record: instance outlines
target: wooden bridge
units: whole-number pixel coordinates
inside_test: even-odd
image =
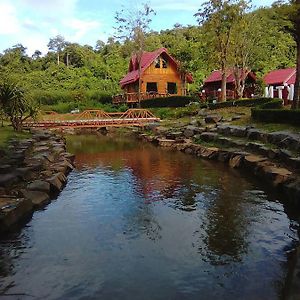
[[[148,123],[158,122],[161,120],[154,116],[150,111],[143,109],[130,109],[123,113],[108,113],[101,110],[86,110],[81,113],[75,114],[59,114],[55,112],[47,112],[38,120],[31,120],[23,123],[23,128],[94,128],[109,127],[113,126],[117,127],[134,126],[143,126]]]

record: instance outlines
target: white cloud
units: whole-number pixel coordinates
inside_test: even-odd
[[[8,2],[4,1],[0,1],[0,36],[1,34],[5,35],[17,33],[20,29],[20,25],[17,16],[16,12],[17,12],[15,7]]]
[[[158,0],[152,0],[150,4],[150,5],[158,14],[159,12],[160,11],[185,11],[196,12],[200,7],[204,0],[200,1],[192,0],[190,1],[174,0],[175,1],[169,0],[162,1]]]
[[[77,41],[79,40],[86,35],[86,34],[95,29],[100,28],[100,23],[97,21],[88,21],[74,18],[64,21],[63,24],[64,26],[69,28],[73,31],[75,31],[75,33],[73,32],[71,36],[68,38]]]

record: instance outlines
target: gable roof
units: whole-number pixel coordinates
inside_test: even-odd
[[[210,74],[204,82],[204,84],[212,83],[215,82],[221,82],[222,80],[222,74],[220,70],[215,70]],[[234,71],[229,71],[226,82],[229,83],[233,83],[235,82],[235,78],[233,72]],[[256,80],[256,77],[254,73],[253,72],[249,72],[248,77],[249,75],[252,79]]]
[[[282,84],[282,85],[286,83],[289,84],[293,84],[295,83],[296,75],[296,68],[289,68],[285,69],[280,69],[271,71],[267,74],[265,75],[264,80],[265,84],[269,85]]]
[[[160,48],[155,51],[151,52],[143,52],[141,59],[141,74],[152,64],[157,57],[164,53],[169,59],[171,61],[178,67],[179,63],[168,53],[166,48]],[[122,89],[125,85],[136,82],[139,78],[138,64],[137,57],[136,55],[133,55],[130,60],[129,67],[129,71],[121,80],[120,82]],[[191,74],[187,74],[187,80],[190,84],[193,80]]]

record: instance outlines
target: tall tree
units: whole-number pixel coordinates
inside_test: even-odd
[[[60,54],[63,49],[64,49],[67,44],[64,37],[60,35],[58,35],[55,37],[50,39],[49,43],[47,45],[49,49],[50,50],[56,52],[57,56],[57,63],[59,66],[60,60]]]
[[[208,44],[211,48],[211,58],[216,60],[216,65],[220,70],[222,75],[221,94],[221,101],[226,101],[226,81],[229,64],[230,48],[230,43],[233,27],[237,21],[241,12],[245,9],[246,3],[242,0],[238,1],[230,0],[211,0],[202,4],[202,6],[194,16],[196,17],[199,24],[204,26],[207,31]]]
[[[130,8],[126,9],[122,9],[120,12],[116,12],[115,19],[118,25],[115,29],[116,31],[116,38],[123,41],[127,39],[132,40],[134,44],[135,48],[135,54],[138,66],[138,74],[139,78],[138,83],[138,101],[140,107],[141,95],[141,61],[143,53],[145,49],[145,35],[149,29],[149,26],[152,20],[151,17],[155,13],[153,9],[147,4],[143,4],[141,9],[133,10]]]
[[[283,28],[292,35],[296,43],[296,76],[294,96],[293,100],[292,109],[300,108],[300,0],[289,0],[289,3],[279,1],[274,3],[272,7],[277,13],[278,18],[283,24]]]
[[[237,21],[234,25],[231,37],[231,60],[230,64],[233,71],[234,76],[235,80],[235,88],[236,94],[238,98],[242,98],[244,93],[246,79],[253,67],[258,53],[258,44],[259,40],[263,38],[260,29],[257,25],[259,20],[253,13],[247,13],[247,6],[246,8],[241,10]]]

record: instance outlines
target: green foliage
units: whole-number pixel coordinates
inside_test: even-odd
[[[281,109],[283,106],[283,100],[281,99],[274,99],[270,101],[265,103],[258,106],[258,109]]]
[[[233,101],[229,101],[217,103],[209,103],[208,106],[211,109],[216,109],[230,107],[235,107],[233,106],[242,107],[252,107],[266,104],[267,103],[273,102],[274,99],[271,98],[252,98],[250,99],[244,99]],[[275,99],[276,101],[279,100],[280,100],[282,104],[282,100],[278,99]]]
[[[267,109],[253,108],[251,112],[251,116],[254,120],[263,122],[268,123],[283,123],[296,125],[300,125],[300,110],[296,110],[276,109]]]
[[[23,90],[16,84],[12,82],[4,82],[0,84],[0,100],[1,108],[5,115],[9,117],[13,127],[16,131],[20,131],[22,128],[22,124],[27,118],[35,116],[37,112],[37,107],[34,102],[29,99]]]
[[[165,97],[150,99],[144,100],[141,102],[141,106],[142,108],[161,107],[182,107],[190,103],[190,102],[194,102],[196,100],[193,97],[189,96],[171,96],[169,97]]]
[[[38,49],[30,58],[26,53],[26,47],[20,44],[15,45],[0,54],[0,80],[6,81],[7,79],[22,83],[22,87],[28,91],[34,100],[43,105],[55,105],[62,103],[69,103],[69,107],[64,104],[64,110],[76,108],[79,104],[83,106],[82,101],[90,104],[111,103],[111,95],[120,94],[119,80],[127,73],[129,58],[136,49],[135,43],[128,39],[121,43],[110,37],[106,43],[98,41],[95,48],[67,42],[61,37],[55,37],[49,45],[52,49],[43,57]],[[279,9],[284,8],[289,12],[289,6],[278,5],[268,8],[261,8],[254,10],[246,15],[251,21],[249,29],[245,23],[243,26],[248,34],[244,35],[236,29],[232,33],[237,49],[246,50],[239,47],[241,42],[248,45],[246,51],[251,45],[251,56],[248,64],[260,79],[269,71],[275,69],[295,66],[296,49],[293,37],[296,32],[287,33],[285,28],[292,28],[290,18],[282,18]],[[181,67],[191,72],[194,78],[194,83],[188,86],[191,92],[197,92],[201,90],[202,83],[212,70],[218,68],[217,57],[211,55],[214,50],[216,40],[212,40],[206,25],[185,27],[177,23],[173,29],[164,30],[160,32],[150,32],[145,34],[144,45],[144,51],[151,51],[161,47],[166,47],[171,55],[181,63]],[[250,43],[253,39],[248,39],[250,33],[255,35],[255,43]],[[60,64],[56,64],[59,54]]]

